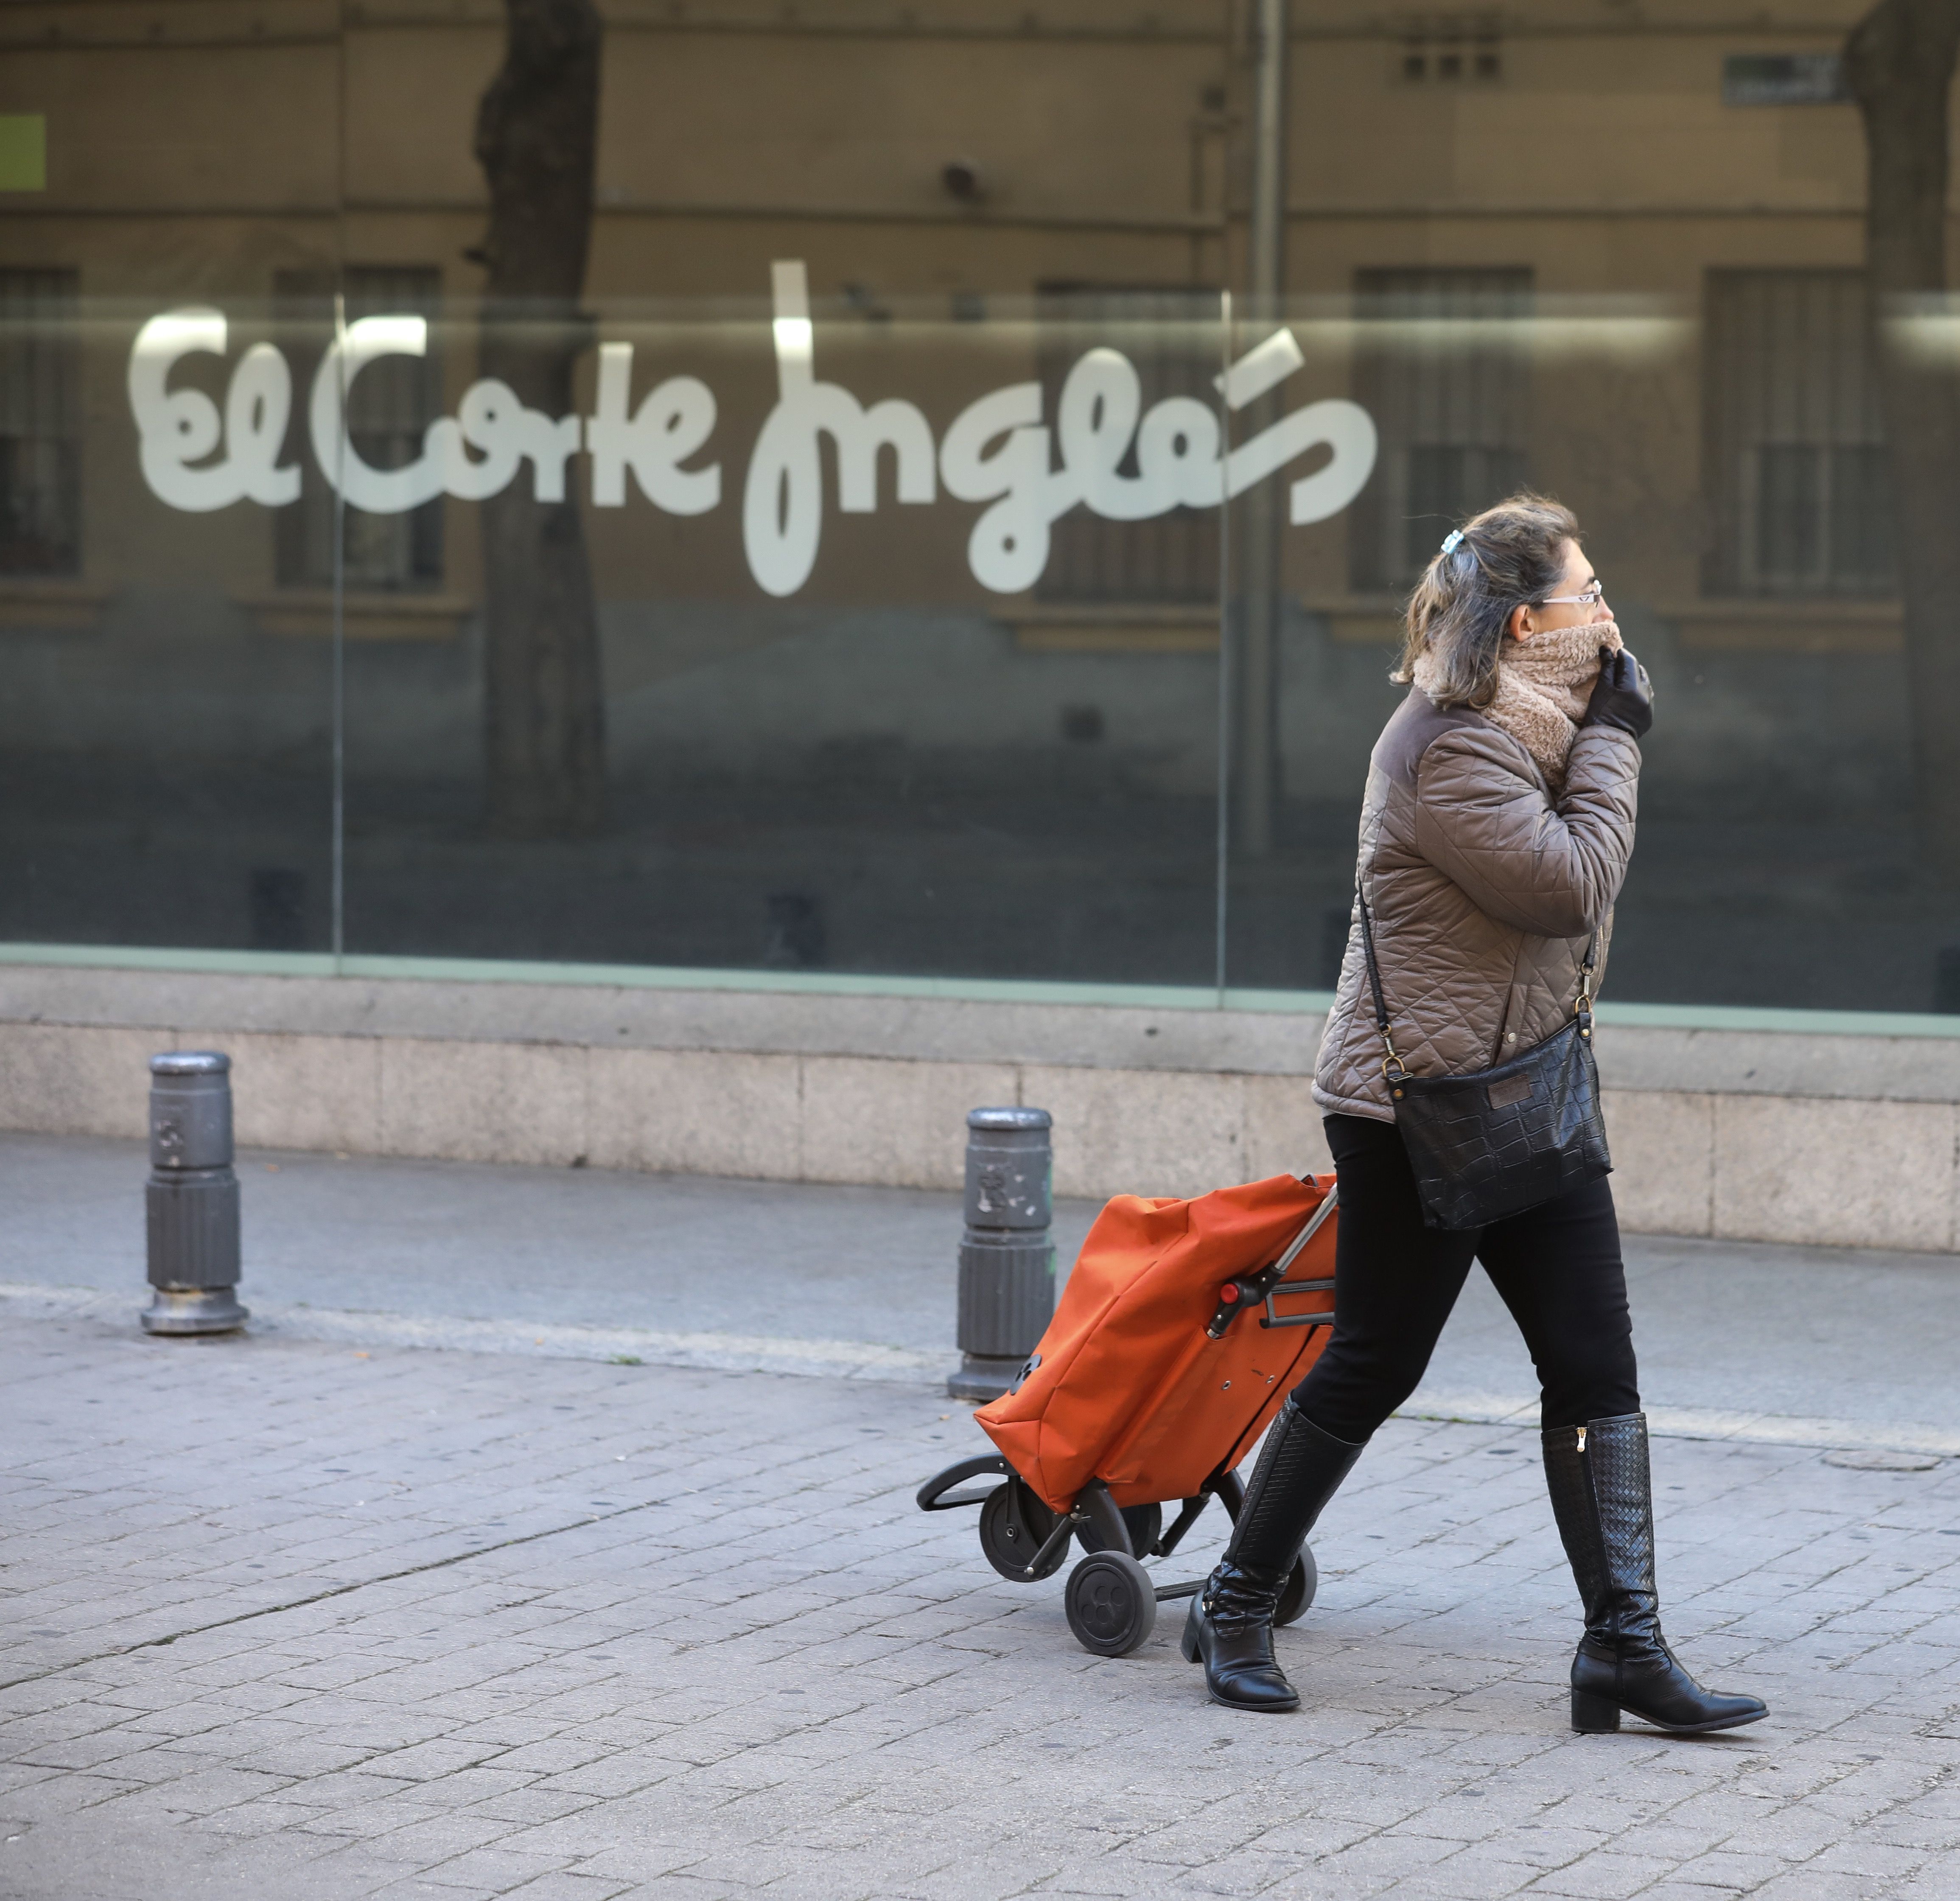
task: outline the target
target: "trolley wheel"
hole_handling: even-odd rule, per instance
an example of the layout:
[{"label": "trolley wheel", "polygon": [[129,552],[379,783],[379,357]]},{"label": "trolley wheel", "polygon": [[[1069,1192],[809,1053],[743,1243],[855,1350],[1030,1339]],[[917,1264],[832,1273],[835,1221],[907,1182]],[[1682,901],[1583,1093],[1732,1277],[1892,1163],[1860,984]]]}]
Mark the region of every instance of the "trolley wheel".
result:
[{"label": "trolley wheel", "polygon": [[982,1551],[997,1572],[1012,1581],[1027,1584],[1051,1575],[1061,1567],[1068,1556],[1068,1540],[1064,1540],[1039,1571],[1030,1573],[1026,1568],[1055,1529],[1056,1516],[1017,1475],[991,1493],[980,1508],[978,1533]]},{"label": "trolley wheel", "polygon": [[[1161,1534],[1163,1526],[1162,1506],[1152,1503],[1122,1508],[1122,1514],[1134,1554],[1147,1554]],[[1086,1520],[1077,1527],[1076,1536],[1084,1552],[1094,1552],[1106,1549],[1099,1532],[1092,1521]]]},{"label": "trolley wheel", "polygon": [[1317,1591],[1317,1565],[1310,1547],[1303,1547],[1280,1594],[1274,1617],[1274,1626],[1285,1626],[1295,1621],[1311,1606]]},{"label": "trolley wheel", "polygon": [[1085,1557],[1073,1570],[1065,1587],[1065,1609],[1071,1628],[1083,1648],[1098,1654],[1118,1657],[1133,1652],[1147,1640],[1154,1626],[1158,1607],[1154,1587],[1149,1575],[1137,1560],[1122,1552],[1104,1551]]}]

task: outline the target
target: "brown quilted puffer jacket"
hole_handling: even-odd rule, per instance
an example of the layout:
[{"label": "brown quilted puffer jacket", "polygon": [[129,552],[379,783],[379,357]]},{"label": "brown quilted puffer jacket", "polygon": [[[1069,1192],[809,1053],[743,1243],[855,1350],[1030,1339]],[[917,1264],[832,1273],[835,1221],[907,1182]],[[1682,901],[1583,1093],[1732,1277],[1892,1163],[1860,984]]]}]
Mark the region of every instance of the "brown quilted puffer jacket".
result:
[{"label": "brown quilted puffer jacket", "polygon": [[[1359,869],[1370,902],[1386,1002],[1396,1049],[1411,1074],[1434,1075],[1475,1072],[1516,1056],[1561,1027],[1578,995],[1580,964],[1591,933],[1601,935],[1594,988],[1602,975],[1612,912],[1634,843],[1640,753],[1633,737],[1615,727],[1582,727],[1569,756],[1565,787],[1555,799],[1522,743],[1478,712],[1461,706],[1442,712],[1414,688],[1376,743],[1360,826]],[[1394,1119],[1368,986],[1357,908],[1317,1065],[1313,1095],[1325,1111]]]}]

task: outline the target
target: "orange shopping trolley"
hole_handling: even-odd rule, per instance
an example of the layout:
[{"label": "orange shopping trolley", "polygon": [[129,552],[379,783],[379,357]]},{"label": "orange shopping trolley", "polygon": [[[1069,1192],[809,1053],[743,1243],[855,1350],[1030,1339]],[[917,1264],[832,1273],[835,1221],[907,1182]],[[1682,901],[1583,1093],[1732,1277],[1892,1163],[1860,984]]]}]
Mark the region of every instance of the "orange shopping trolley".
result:
[{"label": "orange shopping trolley", "polygon": [[[1215,1497],[1235,1519],[1244,1498],[1235,1470],[1331,1337],[1337,1193],[1333,1177],[1281,1176],[1186,1200],[1118,1196],[1106,1205],[1091,1229],[1048,1326],[1009,1391],[975,1414],[998,1450],[949,1465],[920,1489],[917,1502],[926,1511],[978,1506],[980,1547],[997,1573],[1018,1584],[1052,1577],[1077,1543],[1084,1552],[1064,1586],[1067,1617],[1084,1648],[1107,1656],[1129,1654],[1151,1635],[1159,1602],[1195,1596],[1202,1581],[1159,1584],[1142,1560],[1170,1556]],[[1308,1549],[1283,1591],[1276,1622],[1290,1622],[1312,1603],[1317,1575]],[[1179,1508],[1166,1529],[1163,1507]]]}]

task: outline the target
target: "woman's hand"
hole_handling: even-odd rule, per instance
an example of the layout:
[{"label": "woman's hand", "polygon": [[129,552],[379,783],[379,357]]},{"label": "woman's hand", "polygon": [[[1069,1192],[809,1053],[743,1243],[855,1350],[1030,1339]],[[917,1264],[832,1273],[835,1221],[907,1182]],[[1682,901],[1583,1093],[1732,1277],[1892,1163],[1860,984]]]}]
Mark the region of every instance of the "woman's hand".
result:
[{"label": "woman's hand", "polygon": [[1637,740],[1645,737],[1653,721],[1652,691],[1647,670],[1631,652],[1623,648],[1615,654],[1602,648],[1602,667],[1580,727],[1599,724],[1618,728]]}]

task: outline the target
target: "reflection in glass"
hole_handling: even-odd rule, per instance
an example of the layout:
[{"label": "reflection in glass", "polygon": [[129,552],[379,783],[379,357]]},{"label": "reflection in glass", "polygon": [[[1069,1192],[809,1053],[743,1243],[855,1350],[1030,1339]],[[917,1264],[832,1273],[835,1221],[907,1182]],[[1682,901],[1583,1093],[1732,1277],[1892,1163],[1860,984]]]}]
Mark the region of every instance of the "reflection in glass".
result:
[{"label": "reflection in glass", "polygon": [[289,425],[288,459],[303,468],[301,500],[276,516],[278,577],[281,585],[320,588],[332,586],[334,522],[342,517],[345,587],[360,591],[388,591],[438,586],[444,575],[442,504],[438,499],[402,513],[384,514],[351,507],[336,511],[332,487],[310,451],[305,396],[335,333],[336,288],[349,326],[365,317],[407,314],[431,319],[430,347],[423,358],[391,355],[364,368],[348,393],[346,422],[349,448],[368,466],[384,470],[401,469],[422,455],[425,432],[443,408],[440,317],[442,309],[441,272],[432,267],[350,266],[338,277],[317,272],[275,272],[275,307],[301,401]]},{"label": "reflection in glass", "polygon": [[0,269],[0,573],[53,576],[73,575],[79,564],[81,412],[78,272],[69,269]]},{"label": "reflection in glass", "polygon": [[[1044,415],[1055,416],[1064,381],[1084,351],[1115,346],[1127,352],[1138,373],[1144,409],[1168,397],[1188,397],[1215,406],[1219,301],[1215,292],[1191,288],[1128,288],[1054,283],[1043,287],[1035,301]],[[1112,521],[1077,506],[1054,524],[1048,561],[1035,587],[1039,600],[1111,603],[1215,603],[1218,591],[1218,511],[1180,505],[1141,523]],[[1132,479],[1139,474],[1137,444],[1133,438],[1117,466],[1118,476]]]},{"label": "reflection in glass", "polygon": [[[824,8],[730,37],[651,11],[523,1],[415,29],[349,11],[324,38],[275,17],[249,43],[23,46],[21,84],[68,91],[0,266],[1,935],[290,952],[330,945],[335,845],[345,844],[346,947],[358,952],[807,972],[1211,985],[1222,867],[1231,984],[1310,992],[1334,974],[1370,746],[1401,691],[1388,681],[1404,592],[1450,526],[1526,481],[1570,502],[1660,698],[1608,1000],[1914,1009],[1953,996],[1960,900],[1938,868],[1960,833],[1948,557],[1958,319],[1940,298],[1901,304],[1883,357],[1841,186],[1793,170],[1752,178],[1750,217],[1701,215],[1697,193],[1831,123],[1844,72],[1811,54],[1704,62],[1704,129],[1742,168],[1611,170],[1645,106],[1564,40],[1436,21],[1297,49],[1289,262],[1268,256],[1284,140],[1252,139],[1252,67],[1188,35],[1000,40],[999,82],[1099,86],[1097,113],[1055,115],[1042,164],[989,147],[988,79],[941,100],[932,62],[972,51],[951,30],[840,28]],[[1491,161],[1496,80],[1564,62],[1554,92],[1589,123],[1558,170],[1567,208],[1535,220]],[[379,317],[426,341],[359,364],[339,447],[312,399],[334,339]],[[117,142],[112,101],[170,102],[164,62],[197,80],[196,145]],[[873,111],[838,117],[849,87],[925,101],[946,142],[912,149]],[[1327,85],[1394,138],[1394,166],[1357,165]],[[134,411],[130,345],[159,319],[180,346]],[[1220,623],[1231,616],[1237,693],[1221,708]],[[334,747],[345,744],[345,828],[333,827]],[[1159,77],[1134,90],[1108,79],[1133,56]],[[337,498],[338,456],[374,481]]]},{"label": "reflection in glass", "polygon": [[1897,587],[1891,529],[1891,495],[1876,364],[1864,273],[1853,270],[1720,270],[1710,272],[1707,291],[1708,439],[1705,458],[1715,510],[1707,571],[1713,591],[1743,594],[1855,596],[1888,595]]},{"label": "reflection in glass", "polygon": [[1382,441],[1376,476],[1353,513],[1353,565],[1357,587],[1376,591],[1410,586],[1451,527],[1523,485],[1526,477],[1530,389],[1520,326],[1532,310],[1532,272],[1523,269],[1367,269],[1356,274],[1356,310],[1363,339],[1355,374],[1357,399],[1374,416]]}]

